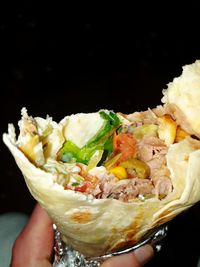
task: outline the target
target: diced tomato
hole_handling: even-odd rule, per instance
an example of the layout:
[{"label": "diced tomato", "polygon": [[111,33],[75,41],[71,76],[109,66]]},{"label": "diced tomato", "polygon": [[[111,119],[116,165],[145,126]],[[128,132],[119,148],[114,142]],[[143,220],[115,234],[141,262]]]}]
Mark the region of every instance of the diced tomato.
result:
[{"label": "diced tomato", "polygon": [[78,186],[77,185],[74,189],[74,191],[85,192],[86,192],[87,188],[91,185],[90,184],[89,182],[84,182],[82,185]]},{"label": "diced tomato", "polygon": [[65,190],[69,190],[68,189],[75,191],[81,192],[85,192],[91,187],[91,183],[87,181],[85,181],[80,185],[76,185],[78,186],[71,184],[73,185],[69,185],[69,184],[64,187]]},{"label": "diced tomato", "polygon": [[117,135],[114,135],[113,141],[114,153],[120,153],[122,154],[120,158],[117,163],[119,164],[122,162],[135,156],[136,152],[136,141],[133,135],[129,133],[121,133]]}]

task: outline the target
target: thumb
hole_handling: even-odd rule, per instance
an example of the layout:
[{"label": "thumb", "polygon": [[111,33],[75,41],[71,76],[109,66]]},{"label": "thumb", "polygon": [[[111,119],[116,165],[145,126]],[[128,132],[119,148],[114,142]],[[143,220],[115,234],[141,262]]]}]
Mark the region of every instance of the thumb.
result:
[{"label": "thumb", "polygon": [[146,263],[153,257],[154,253],[154,252],[153,248],[149,245],[145,245],[145,246],[139,248],[133,252],[131,253],[124,254],[119,256],[115,256],[105,261],[101,266],[102,267],[119,267],[123,266],[130,267],[141,267]]}]

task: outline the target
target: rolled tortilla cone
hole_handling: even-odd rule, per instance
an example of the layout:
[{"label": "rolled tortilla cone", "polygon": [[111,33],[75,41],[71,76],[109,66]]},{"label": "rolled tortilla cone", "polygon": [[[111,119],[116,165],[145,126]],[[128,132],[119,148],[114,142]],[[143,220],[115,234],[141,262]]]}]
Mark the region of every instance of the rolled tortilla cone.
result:
[{"label": "rolled tortilla cone", "polygon": [[[23,175],[31,194],[41,205],[47,212],[57,226],[62,236],[63,241],[71,245],[72,247],[88,257],[100,256],[121,249],[126,246],[133,245],[140,241],[143,236],[153,229],[170,220],[193,205],[200,200],[200,142],[189,136],[178,142],[169,145],[168,151],[166,155],[167,164],[170,174],[170,178],[174,189],[163,200],[156,197],[144,199],[135,198],[128,202],[124,202],[120,200],[111,198],[97,199],[91,195],[71,190],[65,190],[62,185],[56,182],[54,174],[45,170],[40,166],[31,162],[19,148],[16,139],[13,125],[9,125],[9,132],[3,134],[3,141],[7,145]],[[192,128],[193,122],[188,120],[192,131],[198,132],[196,128]],[[54,138],[49,138],[52,145],[55,144]],[[200,68],[199,61],[194,66]],[[64,120],[58,125],[63,125]],[[187,87],[190,87],[190,79]],[[200,86],[194,90],[200,90]],[[196,101],[194,108],[196,112]],[[183,107],[179,105],[180,111]],[[200,73],[198,77],[200,82]],[[190,89],[191,95],[194,95]],[[180,93],[179,97],[183,97]],[[165,101],[165,105],[169,104]],[[55,125],[54,121],[51,125]],[[60,128],[56,125],[56,129]],[[187,121],[187,116],[184,121]],[[191,71],[193,74],[193,67]],[[200,105],[199,99],[198,105]]]}]

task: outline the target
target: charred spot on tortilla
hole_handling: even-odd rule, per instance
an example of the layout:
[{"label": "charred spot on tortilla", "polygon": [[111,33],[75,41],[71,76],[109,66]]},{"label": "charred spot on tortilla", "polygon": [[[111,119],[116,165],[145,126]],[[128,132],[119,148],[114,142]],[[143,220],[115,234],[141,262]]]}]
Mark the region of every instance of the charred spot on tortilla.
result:
[{"label": "charred spot on tortilla", "polygon": [[118,229],[113,228],[112,230],[113,234],[117,236],[117,235],[120,236],[119,241],[116,245],[115,243],[115,247],[109,248],[112,252],[117,251],[121,250],[119,249],[125,249],[127,246],[127,248],[133,244],[136,243],[136,240],[134,240],[136,235],[139,231],[141,227],[141,222],[144,214],[142,214],[143,212],[141,211],[134,219],[132,223],[126,228],[121,231]]}]

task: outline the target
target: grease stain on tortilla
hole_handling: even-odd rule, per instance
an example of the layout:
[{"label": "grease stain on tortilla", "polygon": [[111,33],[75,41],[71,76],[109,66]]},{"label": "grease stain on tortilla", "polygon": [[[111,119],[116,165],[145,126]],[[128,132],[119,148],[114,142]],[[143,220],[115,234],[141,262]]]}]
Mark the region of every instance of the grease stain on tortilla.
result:
[{"label": "grease stain on tortilla", "polygon": [[88,211],[76,211],[78,212],[74,212],[70,217],[71,220],[81,224],[87,223],[91,221],[93,216],[92,217],[92,213]]},{"label": "grease stain on tortilla", "polygon": [[122,249],[126,247],[130,247],[130,246],[135,244],[139,241],[137,237],[136,236],[141,227],[141,222],[143,218],[144,214],[144,213],[141,209],[140,212],[136,217],[135,216],[133,222],[126,228],[119,231],[119,229],[113,228],[112,231],[113,235],[118,234],[118,235],[120,234],[123,238],[123,240],[122,240],[113,247],[111,247],[111,252],[116,251]]}]

